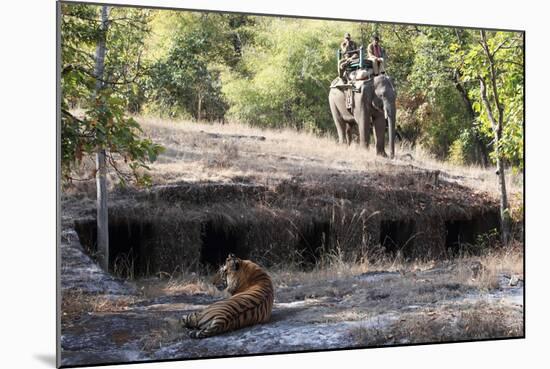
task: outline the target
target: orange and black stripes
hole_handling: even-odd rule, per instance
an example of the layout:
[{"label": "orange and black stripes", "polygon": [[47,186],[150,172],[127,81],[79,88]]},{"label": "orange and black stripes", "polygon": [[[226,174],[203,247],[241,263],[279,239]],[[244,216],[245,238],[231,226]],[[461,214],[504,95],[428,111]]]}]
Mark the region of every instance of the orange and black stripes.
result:
[{"label": "orange and black stripes", "polygon": [[196,338],[203,338],[252,325],[269,321],[273,305],[274,293],[272,282],[267,273],[256,264],[248,260],[240,260],[233,255],[229,255],[225,263],[220,269],[213,281],[216,286],[224,285],[232,295],[229,299],[217,302],[208,307],[202,311],[193,313],[183,317],[182,322],[183,326],[193,329],[189,336]]}]

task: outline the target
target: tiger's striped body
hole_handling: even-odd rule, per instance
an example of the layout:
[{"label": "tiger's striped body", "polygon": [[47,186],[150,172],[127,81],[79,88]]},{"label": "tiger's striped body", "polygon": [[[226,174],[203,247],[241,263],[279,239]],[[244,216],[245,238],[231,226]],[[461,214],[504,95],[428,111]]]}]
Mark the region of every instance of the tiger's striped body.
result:
[{"label": "tiger's striped body", "polygon": [[204,338],[256,324],[268,322],[271,316],[274,297],[274,292],[271,277],[260,267],[251,261],[238,259],[233,255],[229,255],[225,263],[220,269],[214,278],[213,282],[220,290],[225,287],[232,296],[228,299],[217,302],[199,312],[192,313],[182,318],[182,325],[193,330],[189,335],[194,338]]}]

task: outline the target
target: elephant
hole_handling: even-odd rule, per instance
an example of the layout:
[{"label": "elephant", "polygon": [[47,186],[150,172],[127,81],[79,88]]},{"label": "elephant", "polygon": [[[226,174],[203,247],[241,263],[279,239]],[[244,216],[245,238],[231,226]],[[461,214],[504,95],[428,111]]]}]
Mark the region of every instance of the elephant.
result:
[{"label": "elephant", "polygon": [[333,119],[337,129],[339,143],[351,143],[351,131],[353,126],[357,125],[359,132],[359,142],[360,146],[368,148],[371,130],[371,124],[374,128],[376,153],[387,158],[385,150],[385,131],[387,122],[389,135],[390,157],[395,158],[396,114],[396,94],[391,78],[383,74],[365,81],[358,81],[354,82],[353,105],[351,111],[346,108],[346,95],[344,85],[332,84],[329,94],[329,103]]}]

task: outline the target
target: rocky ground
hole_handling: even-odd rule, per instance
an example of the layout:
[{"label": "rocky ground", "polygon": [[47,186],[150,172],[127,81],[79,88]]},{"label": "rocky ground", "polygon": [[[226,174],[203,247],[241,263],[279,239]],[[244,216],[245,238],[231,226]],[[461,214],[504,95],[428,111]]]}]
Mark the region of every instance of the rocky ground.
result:
[{"label": "rocky ground", "polygon": [[382,270],[359,273],[338,271],[321,277],[313,272],[309,274],[275,273],[276,298],[271,322],[219,336],[200,340],[189,338],[186,331],[174,325],[174,320],[187,313],[201,308],[225,296],[198,283],[182,283],[179,288],[173,288],[174,282],[155,279],[128,282],[116,279],[106,274],[83,252],[76,233],[67,227],[62,234],[61,253],[62,258],[61,273],[62,308],[61,325],[61,358],[63,366],[169,359],[179,359],[327,349],[504,337],[519,337],[523,335],[523,277],[501,271],[492,281],[482,261],[465,259],[459,262],[442,262],[413,270],[387,271]]}]

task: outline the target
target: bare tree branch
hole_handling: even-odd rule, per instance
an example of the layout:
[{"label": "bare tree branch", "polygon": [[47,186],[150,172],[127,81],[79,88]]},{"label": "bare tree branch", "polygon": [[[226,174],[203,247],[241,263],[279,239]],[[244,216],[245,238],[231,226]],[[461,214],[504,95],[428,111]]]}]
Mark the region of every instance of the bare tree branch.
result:
[{"label": "bare tree branch", "polygon": [[[115,85],[124,85],[132,83],[135,83],[138,78],[142,77],[146,74],[146,70],[140,73],[136,73],[131,79],[127,79],[126,76],[121,74],[118,78],[114,79],[105,79],[96,77],[93,72],[86,69],[86,68],[79,66],[69,65],[62,70],[62,74],[65,72],[69,72],[73,70],[77,70],[82,72],[91,77],[104,84]],[[140,69],[140,65],[136,65],[136,69]],[[121,82],[122,77],[125,77],[122,81]]]},{"label": "bare tree branch", "polygon": [[110,152],[106,154],[110,165],[115,171],[117,173],[118,177],[123,179],[123,181],[131,181],[131,177],[132,175],[123,171],[117,166],[116,161],[113,157],[111,152]]},{"label": "bare tree branch", "polygon": [[518,39],[513,39],[509,46],[505,46],[508,41],[509,40],[505,40],[498,45],[495,49],[492,54],[493,56],[496,55],[497,52],[502,49],[511,49],[519,46],[515,45],[517,43]]},{"label": "bare tree branch", "polygon": [[521,67],[522,69],[524,65],[525,64],[511,60],[503,60],[500,62],[504,63],[511,64]]},{"label": "bare tree branch", "polygon": [[489,63],[490,72],[491,76],[490,78],[492,90],[492,94],[494,102],[497,108],[498,116],[498,124],[497,128],[499,132],[502,130],[503,112],[504,110],[499,98],[499,95],[497,85],[497,74],[493,54],[490,52],[486,37],[486,34],[484,30],[480,30],[482,43]]},{"label": "bare tree branch", "polygon": [[493,110],[488,100],[486,90],[486,83],[483,77],[479,76],[478,78],[480,82],[480,93],[482,100],[483,103],[487,111],[488,116],[490,121],[493,128],[493,130],[497,131],[498,125],[497,121],[495,119],[493,112]]}]

